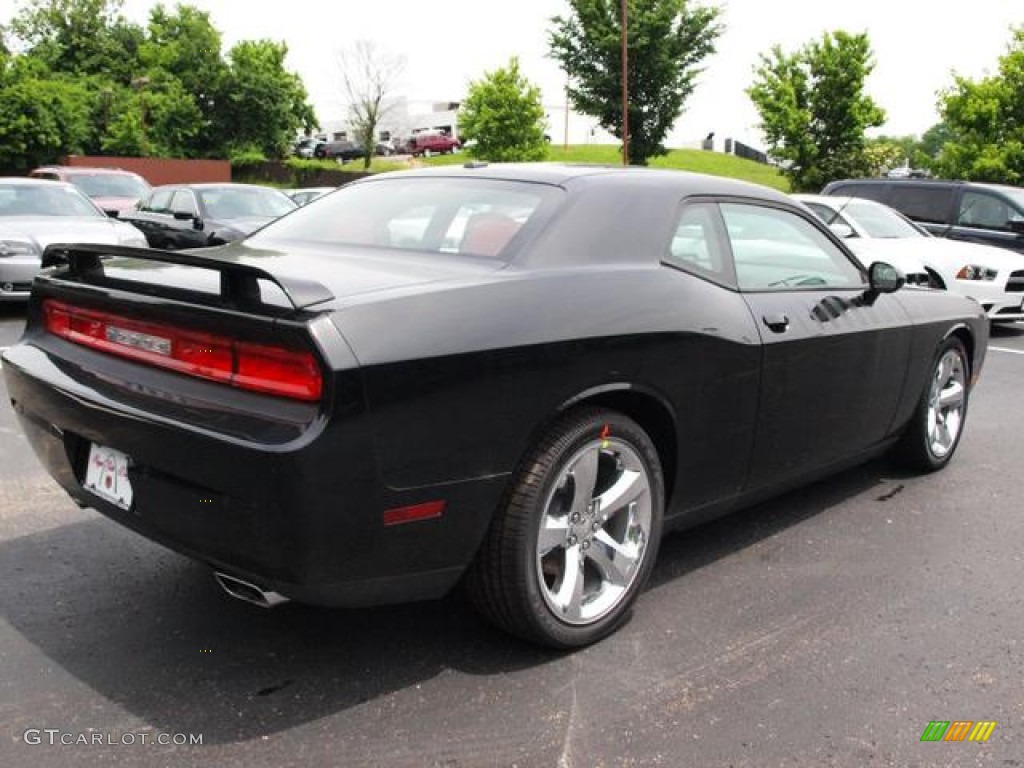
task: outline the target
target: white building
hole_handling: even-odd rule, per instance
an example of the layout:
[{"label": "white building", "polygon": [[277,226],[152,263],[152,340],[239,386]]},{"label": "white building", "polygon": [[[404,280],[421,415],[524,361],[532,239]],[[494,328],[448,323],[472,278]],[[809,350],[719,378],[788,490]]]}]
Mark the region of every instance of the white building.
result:
[{"label": "white building", "polygon": [[[458,102],[410,102],[404,98],[399,98],[386,108],[385,114],[377,127],[377,141],[398,146],[414,135],[421,133],[439,133],[458,138],[457,112],[460,106]],[[353,136],[347,120],[325,121],[316,137],[330,141],[353,140]]]},{"label": "white building", "polygon": [[[418,133],[439,133],[458,138],[458,112],[460,105],[458,101],[438,102],[410,101],[401,96],[392,102],[377,128],[377,141],[399,146]],[[620,142],[613,135],[601,128],[595,118],[575,112],[566,104],[545,103],[544,107],[547,123],[545,131],[554,145],[616,145]],[[325,121],[316,137],[329,141],[352,140],[354,136],[346,119]],[[698,136],[689,140],[671,143],[672,147],[699,148],[703,145]]]}]

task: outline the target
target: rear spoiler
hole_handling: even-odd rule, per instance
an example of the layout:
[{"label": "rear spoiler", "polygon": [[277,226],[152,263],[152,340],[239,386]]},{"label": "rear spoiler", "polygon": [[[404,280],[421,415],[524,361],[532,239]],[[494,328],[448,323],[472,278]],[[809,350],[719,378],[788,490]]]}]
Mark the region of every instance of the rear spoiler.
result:
[{"label": "rear spoiler", "polygon": [[42,256],[42,268],[67,266],[70,274],[79,274],[99,270],[104,256],[114,256],[187,266],[220,272],[221,298],[227,302],[244,305],[260,303],[259,279],[277,284],[296,310],[335,299],[333,293],[321,283],[308,279],[277,275],[251,265],[189,253],[136,247],[86,244],[54,244],[47,247]]}]

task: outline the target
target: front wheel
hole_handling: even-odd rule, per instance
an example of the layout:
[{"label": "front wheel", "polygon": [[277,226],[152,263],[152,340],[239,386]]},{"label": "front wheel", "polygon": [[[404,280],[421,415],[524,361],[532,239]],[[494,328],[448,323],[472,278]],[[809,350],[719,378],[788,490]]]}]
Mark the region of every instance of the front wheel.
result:
[{"label": "front wheel", "polygon": [[949,337],[940,345],[933,362],[931,375],[927,381],[919,403],[905,433],[896,447],[896,456],[910,468],[923,471],[932,471],[942,468],[952,459],[960,440],[967,415],[968,401],[969,363],[964,344],[957,337]]},{"label": "front wheel", "polygon": [[642,428],[621,413],[599,409],[590,409],[562,418],[528,456],[513,479],[508,494],[467,577],[468,593],[479,611],[501,628],[535,642],[558,648],[586,646],[614,631],[626,618],[652,568],[660,540],[664,505],[663,476],[656,448]]}]

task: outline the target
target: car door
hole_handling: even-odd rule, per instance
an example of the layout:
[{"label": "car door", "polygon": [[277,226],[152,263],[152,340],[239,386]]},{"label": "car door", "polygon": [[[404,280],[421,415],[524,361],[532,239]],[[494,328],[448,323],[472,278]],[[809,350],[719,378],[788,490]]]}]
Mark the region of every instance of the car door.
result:
[{"label": "car door", "polygon": [[956,219],[953,226],[946,235],[948,238],[996,246],[1024,252],[1024,234],[1018,229],[1014,229],[1014,222],[1024,223],[1024,210],[1012,201],[997,193],[979,189],[964,188],[958,202]]},{"label": "car door", "polygon": [[170,202],[173,195],[173,189],[161,188],[153,190],[148,198],[142,202],[136,210],[130,209],[123,211],[119,218],[133,225],[143,233],[151,247],[163,247],[163,233],[164,227],[161,217],[169,215]]},{"label": "car door", "polygon": [[864,271],[811,215],[785,206],[736,200],[719,203],[740,291],[757,325],[762,340],[762,362],[757,423],[747,490],[771,486],[849,458],[879,443],[889,434],[905,376],[911,338],[907,315],[894,295],[868,295]]},{"label": "car door", "polygon": [[724,229],[715,200],[691,197],[682,203],[674,230],[661,261],[665,269],[663,278],[674,299],[666,304],[670,327],[687,331],[659,349],[657,360],[664,373],[665,386],[676,406],[680,441],[678,472],[687,479],[674,493],[676,504],[686,510],[692,523],[715,511],[714,504],[740,495],[747,477],[757,421],[761,356],[758,334],[744,299],[738,291]]},{"label": "car door", "polygon": [[171,203],[171,215],[163,217],[166,226],[164,247],[174,249],[202,247],[206,244],[205,234],[202,230],[202,220],[200,210],[194,193],[191,189],[179,188],[174,193]]}]

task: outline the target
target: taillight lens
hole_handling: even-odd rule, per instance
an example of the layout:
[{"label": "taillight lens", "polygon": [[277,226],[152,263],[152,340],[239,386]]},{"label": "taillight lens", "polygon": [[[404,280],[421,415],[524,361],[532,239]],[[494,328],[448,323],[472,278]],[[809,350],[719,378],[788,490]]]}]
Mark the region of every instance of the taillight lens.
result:
[{"label": "taillight lens", "polygon": [[160,323],[144,322],[104,312],[89,310],[48,299],[43,302],[44,327],[52,334],[81,345],[177,372],[223,383],[246,390],[312,402],[318,401],[322,394],[322,375],[314,355],[309,351],[273,345],[240,341],[214,334],[183,329]]}]

